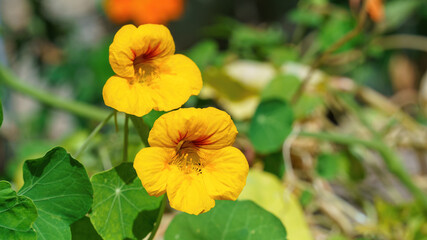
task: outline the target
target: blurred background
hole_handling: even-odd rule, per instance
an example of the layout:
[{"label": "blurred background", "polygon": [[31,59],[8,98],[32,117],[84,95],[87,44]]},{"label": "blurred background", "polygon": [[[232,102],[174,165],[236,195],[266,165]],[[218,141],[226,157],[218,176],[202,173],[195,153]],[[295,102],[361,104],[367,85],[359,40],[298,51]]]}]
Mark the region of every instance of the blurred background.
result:
[{"label": "blurred background", "polygon": [[[24,160],[40,157],[51,148],[61,145],[74,154],[109,110],[103,103],[102,88],[107,79],[114,74],[108,62],[108,49],[117,30],[125,24],[160,23],[169,27],[176,44],[176,52],[185,54],[195,61],[202,71],[204,86],[200,96],[190,98],[184,107],[202,107],[213,106],[228,111],[240,132],[235,144],[244,152],[252,168],[248,181],[248,190],[241,197],[252,199],[279,217],[286,226],[290,240],[319,239],[427,239],[427,217],[405,186],[385,163],[381,154],[365,146],[337,144],[297,136],[299,131],[334,132],[339,136],[352,136],[369,140],[380,139],[397,154],[416,185],[425,192],[427,188],[427,0],[228,0],[0,0],[0,97],[3,107],[4,122],[0,130],[0,179],[12,181],[18,189],[22,184],[22,164]],[[286,129],[288,137],[266,147],[259,143],[255,133],[251,133],[260,103],[271,98],[286,101],[293,112],[293,129]],[[117,165],[121,159],[122,133],[111,124],[96,136],[79,160],[84,164],[90,175]],[[142,146],[136,132],[130,132],[130,155],[131,159]],[[76,102],[93,107],[86,111],[64,108],[54,102]],[[143,119],[150,126],[161,113],[153,111]],[[289,198],[281,199],[284,190]],[[279,127],[281,123],[268,122]],[[119,124],[124,117],[119,115]],[[302,85],[304,92],[298,92]]]}]

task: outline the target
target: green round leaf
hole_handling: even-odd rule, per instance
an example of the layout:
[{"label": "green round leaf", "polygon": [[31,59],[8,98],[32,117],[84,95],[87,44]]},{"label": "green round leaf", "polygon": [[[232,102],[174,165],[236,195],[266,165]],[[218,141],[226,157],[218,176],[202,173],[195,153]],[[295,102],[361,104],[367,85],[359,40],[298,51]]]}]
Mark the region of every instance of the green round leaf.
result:
[{"label": "green round leaf", "polygon": [[142,239],[152,230],[157,217],[160,205],[163,197],[153,197],[149,195],[143,187],[133,168],[132,163],[123,163],[115,168],[95,175],[91,179],[94,189],[94,202],[90,219],[97,232],[105,239],[113,240],[116,239]]},{"label": "green round leaf", "polygon": [[57,147],[48,152],[45,156],[39,159],[25,161],[23,169],[24,184],[18,194],[29,197],[35,204],[39,215],[33,226],[37,233],[38,239],[71,239],[71,234],[69,225],[84,216],[88,211],[92,203],[92,199],[93,191],[87,174],[83,166],[76,160],[71,157],[63,148]]},{"label": "green round leaf", "polygon": [[165,235],[166,240],[178,239],[189,240],[216,240],[220,239],[225,240],[267,239],[272,240],[286,240],[286,230],[281,221],[272,214],[251,201],[216,201],[216,206],[208,212],[197,216],[184,213],[179,214],[173,219],[168,228]]},{"label": "green round leaf", "polygon": [[261,153],[271,153],[280,149],[284,141],[291,131],[293,122],[293,113],[291,107],[284,101],[276,99],[264,101],[263,100],[257,108],[251,123],[249,133],[249,137],[256,150]]},{"label": "green round leaf", "polygon": [[89,218],[85,216],[85,217],[82,218],[75,222],[70,226],[72,235],[72,240],[102,240],[102,239],[96,231],[91,223]]},{"label": "green round leaf", "polygon": [[293,75],[277,75],[264,89],[261,95],[262,99],[270,99],[274,98],[277,99],[281,99],[285,101],[290,101],[293,96],[300,86],[301,84],[301,80],[297,77]]},{"label": "green round leaf", "polygon": [[16,192],[12,189],[10,183],[6,181],[0,181],[0,235],[2,239],[36,239],[36,235],[35,231],[31,227],[32,223],[36,220],[37,216],[37,211],[35,206],[33,202],[28,198],[24,196],[17,196]]}]

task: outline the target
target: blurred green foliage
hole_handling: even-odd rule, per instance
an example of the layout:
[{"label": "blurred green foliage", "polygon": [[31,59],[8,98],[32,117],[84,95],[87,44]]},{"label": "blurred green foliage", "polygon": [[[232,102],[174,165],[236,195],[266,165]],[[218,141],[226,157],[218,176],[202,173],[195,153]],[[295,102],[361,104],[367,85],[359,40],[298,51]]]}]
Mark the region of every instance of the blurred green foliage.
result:
[{"label": "blurred green foliage", "polygon": [[[336,131],[341,134],[350,132],[353,136],[368,140],[373,136],[362,122],[385,125],[377,112],[356,94],[365,85],[389,97],[398,92],[395,70],[404,64],[391,65],[396,55],[404,56],[415,71],[403,69],[403,76],[415,75],[410,89],[418,90],[421,76],[426,70],[424,52],[404,50],[412,43],[405,42],[390,46],[390,36],[406,34],[426,37],[427,33],[427,2],[423,0],[383,0],[386,18],[378,23],[368,20],[358,36],[348,41],[330,56],[319,69],[323,75],[318,82],[313,81],[295,103],[293,98],[308,74],[310,65],[327,49],[356,26],[359,6],[352,5],[355,1],[319,0],[285,1],[274,0],[258,1],[187,1],[185,17],[170,24],[178,53],[184,53],[196,62],[202,73],[206,92],[190,98],[184,107],[201,107],[214,106],[226,110],[234,120],[239,131],[238,138],[248,141],[237,141],[253,167],[272,174],[282,181],[290,169],[302,176],[294,194],[306,211],[312,225],[320,226],[328,240],[353,239],[427,239],[426,216],[417,205],[383,201],[394,196],[393,186],[378,190],[382,185],[369,186],[377,191],[365,193],[360,190],[372,179],[372,164],[366,160],[372,157],[364,147],[316,142],[313,148],[307,140],[300,142],[293,141],[289,160],[294,164],[293,169],[285,168],[282,149],[284,142],[295,126],[304,129],[308,124],[310,131]],[[118,27],[107,22],[102,11],[101,2],[97,2],[95,13],[103,32],[100,37],[87,44],[76,36],[82,26],[81,21],[67,22],[45,14],[42,1],[29,1],[30,13],[28,25],[18,31],[8,26],[2,26],[1,36],[7,41],[10,64],[17,71],[30,61],[35,71],[21,74],[24,80],[32,75],[39,82],[29,83],[39,87],[47,85],[47,91],[103,108],[102,88],[106,80],[114,74],[108,63],[108,48]],[[152,199],[146,195],[138,196],[126,192],[116,198],[113,191],[119,182],[125,188],[138,185],[136,177],[129,164],[119,166],[122,147],[122,116],[119,115],[118,133],[111,121],[89,144],[87,150],[78,160],[69,160],[74,167],[83,164],[96,185],[112,179],[117,182],[94,187],[97,205],[93,205],[89,217],[76,216],[63,222],[64,212],[55,212],[54,216],[60,219],[55,229],[50,229],[34,219],[34,208],[39,208],[39,204],[31,207],[31,200],[14,192],[6,183],[2,182],[8,199],[17,203],[10,211],[28,216],[27,220],[36,221],[35,226],[43,226],[40,231],[70,237],[69,225],[79,218],[70,228],[73,240],[89,236],[93,239],[116,237],[142,238],[150,232],[158,209],[159,199],[153,200],[150,210],[144,210],[138,199]],[[12,104],[11,93],[3,87],[0,93],[0,126],[5,112],[5,123],[1,128],[8,136],[4,145],[8,149],[1,157],[8,161],[0,178],[9,180],[18,188],[23,185],[22,168],[25,159],[39,158],[58,143],[71,152],[76,152],[95,126],[96,121],[73,116],[73,130],[55,138],[49,137],[49,130],[56,115],[48,105],[37,106],[29,115],[19,115]],[[240,209],[242,205],[254,214],[274,219],[268,212],[251,203],[239,202],[235,205],[222,202],[202,219],[184,214],[176,216],[166,234],[166,239],[179,235],[197,239],[202,233],[211,238],[221,234],[237,238],[247,236],[250,229],[239,229],[239,220],[246,213]],[[319,194],[310,185],[317,180],[328,186],[342,185],[345,190],[336,194],[377,222],[354,225],[353,234],[337,229],[338,221],[330,223],[317,207]],[[229,73],[230,65],[241,60],[265,64],[273,73],[265,84],[255,87]],[[239,215],[232,219],[227,214],[219,215],[220,223],[230,220],[237,233],[227,230],[215,232],[208,228],[211,217],[219,212],[229,212],[236,208]],[[415,102],[401,108],[418,123],[427,124],[426,117],[419,102]],[[129,156],[134,156],[142,145],[136,130],[132,128],[129,137]],[[98,207],[109,208],[114,216],[132,216],[131,220],[113,224]],[[337,91],[347,91],[347,86],[338,85],[349,78],[359,85],[344,97],[335,95]],[[149,129],[164,112],[153,111],[142,118]],[[291,156],[302,152],[316,161],[309,164]],[[396,123],[386,123],[393,130],[402,131],[400,120],[392,116]],[[255,228],[266,224],[255,219],[249,223]],[[365,120],[355,117],[354,107],[364,116]],[[247,115],[236,113],[229,109],[247,110]],[[83,25],[89,25],[92,18],[82,18]],[[25,176],[34,176],[34,171],[26,169]],[[16,130],[3,129],[13,123]],[[28,224],[22,224],[22,231],[30,229]],[[127,175],[132,181],[127,183],[122,175]],[[373,202],[375,206],[370,210],[365,207]],[[141,224],[141,229],[134,229],[135,223]],[[242,75],[251,70],[242,68]],[[279,225],[276,218],[270,224]],[[271,231],[265,231],[264,236],[270,236]],[[124,232],[117,231],[117,227],[123,227]],[[383,175],[391,174],[385,168]],[[401,146],[390,141],[391,146]],[[378,192],[378,199],[371,199]],[[371,210],[375,213],[374,217],[369,215]],[[59,175],[53,178],[62,181]]]}]

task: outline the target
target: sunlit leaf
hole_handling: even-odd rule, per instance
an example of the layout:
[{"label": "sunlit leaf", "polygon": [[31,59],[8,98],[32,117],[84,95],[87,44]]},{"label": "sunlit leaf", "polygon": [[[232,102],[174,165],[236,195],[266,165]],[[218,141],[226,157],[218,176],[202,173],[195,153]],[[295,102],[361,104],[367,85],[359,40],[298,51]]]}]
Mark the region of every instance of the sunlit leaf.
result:
[{"label": "sunlit leaf", "polygon": [[64,148],[57,147],[48,152],[45,156],[39,159],[31,160],[26,161],[23,168],[24,184],[17,194],[29,197],[34,203],[37,209],[38,217],[33,226],[37,233],[37,239],[71,239],[71,233],[69,225],[84,216],[88,211],[92,203],[92,197],[93,191],[87,174],[83,166],[69,155]]},{"label": "sunlit leaf", "polygon": [[259,92],[276,76],[277,72],[273,65],[269,63],[259,61],[249,60],[237,60],[229,63],[224,66],[225,73],[233,79],[240,83],[244,86],[255,90]]},{"label": "sunlit leaf", "polygon": [[103,239],[142,239],[151,231],[156,220],[161,202],[163,197],[150,197],[143,187],[133,168],[132,163],[123,163],[115,168],[95,175],[91,179],[94,189],[94,201],[91,214],[90,219],[94,227]]},{"label": "sunlit leaf", "polygon": [[224,97],[230,100],[234,101],[238,101],[258,94],[258,91],[253,88],[246,86],[242,83],[234,79],[224,72],[224,70],[212,67],[206,70],[203,75],[204,82],[208,84],[213,88],[214,88],[220,97]]},{"label": "sunlit leaf", "polygon": [[251,122],[249,133],[249,137],[256,150],[261,153],[271,153],[280,149],[284,141],[291,131],[293,122],[293,115],[292,108],[284,101],[274,99],[261,102],[257,109]]},{"label": "sunlit leaf", "polygon": [[36,234],[34,230],[31,226],[37,217],[37,211],[35,206],[31,199],[24,196],[18,196],[16,193],[11,187],[10,183],[6,181],[0,181],[0,233],[1,239],[36,239]]},{"label": "sunlit leaf", "polygon": [[182,213],[178,215],[173,219],[168,228],[165,235],[166,240],[178,239],[189,240],[216,240],[220,239],[227,240],[241,240],[258,239],[281,240],[286,240],[286,231],[279,219],[272,214],[251,201],[217,201],[215,207],[208,212],[198,216]]},{"label": "sunlit leaf", "polygon": [[[304,213],[295,195],[290,192],[285,192],[286,190],[278,178],[271,174],[257,170],[250,170],[248,176],[246,185],[239,197],[239,199],[251,200],[272,213],[280,219],[285,227],[290,240],[312,240],[313,238],[311,235],[310,230],[304,216]],[[271,239],[269,238],[257,238],[260,239]]]},{"label": "sunlit leaf", "polygon": [[292,97],[299,87],[301,83],[301,82],[298,77],[297,77],[293,75],[279,75],[273,79],[264,89],[262,92],[261,97],[264,99],[270,99],[272,98],[281,99],[285,101],[289,101],[293,98]]}]

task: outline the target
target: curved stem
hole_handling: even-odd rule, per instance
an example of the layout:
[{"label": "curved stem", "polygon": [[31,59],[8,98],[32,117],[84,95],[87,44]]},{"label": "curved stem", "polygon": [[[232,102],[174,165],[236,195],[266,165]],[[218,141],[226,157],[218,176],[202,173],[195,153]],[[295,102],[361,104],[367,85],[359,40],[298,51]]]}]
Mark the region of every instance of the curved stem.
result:
[{"label": "curved stem", "polygon": [[110,119],[116,112],[117,111],[114,111],[109,115],[100,123],[97,126],[91,133],[87,138],[78,151],[75,155],[75,158],[78,158],[81,153],[84,152],[87,147],[88,144],[96,135]]},{"label": "curved stem", "polygon": [[10,71],[3,66],[0,65],[0,83],[2,83],[8,87],[18,92],[22,93],[35,99],[44,104],[70,112],[76,115],[98,121],[102,121],[109,115],[109,111],[80,102],[58,98],[58,97],[46,91],[39,90],[32,86],[29,86],[25,84],[19,79]]},{"label": "curved stem", "polygon": [[301,132],[300,131],[299,136],[315,138],[320,140],[324,140],[347,145],[361,145],[369,148],[373,148],[375,149],[378,147],[376,142],[365,140],[360,139],[353,137],[327,133],[319,133],[305,132]]},{"label": "curved stem", "polygon": [[125,114],[124,131],[124,136],[123,153],[123,162],[127,162],[128,160],[128,135],[129,129],[128,131],[129,115],[127,114]]},{"label": "curved stem", "polygon": [[373,43],[378,45],[385,49],[406,49],[417,50],[427,52],[427,37],[423,36],[412,35],[406,34],[395,34],[397,35],[392,35],[383,37],[375,40]]},{"label": "curved stem", "polygon": [[164,194],[159,211],[159,213],[157,217],[156,222],[155,222],[153,230],[152,230],[150,235],[148,239],[149,240],[153,240],[156,234],[161,222],[164,212],[166,204],[166,200],[167,196],[165,195]]}]

